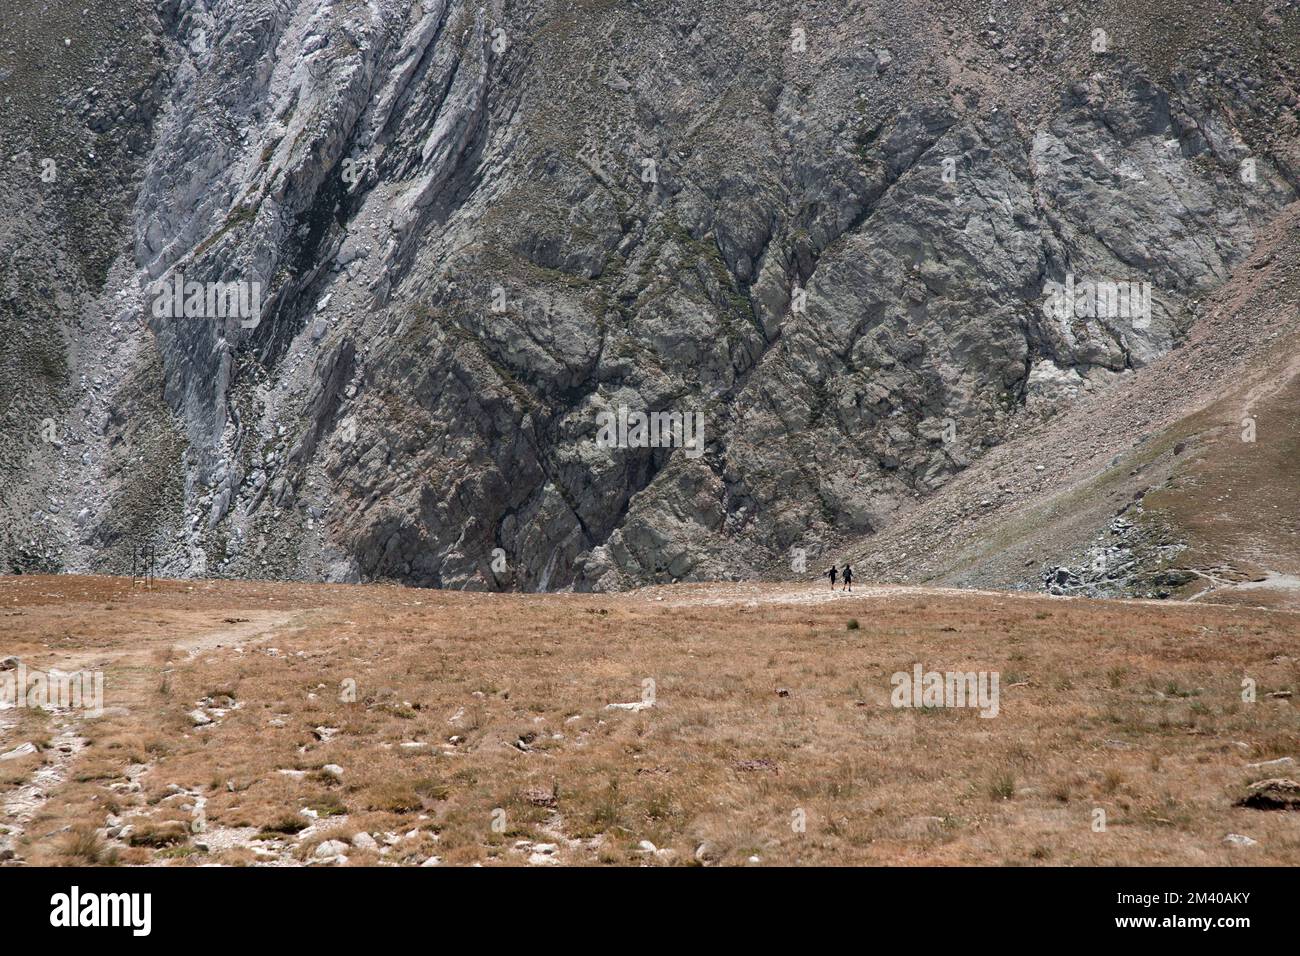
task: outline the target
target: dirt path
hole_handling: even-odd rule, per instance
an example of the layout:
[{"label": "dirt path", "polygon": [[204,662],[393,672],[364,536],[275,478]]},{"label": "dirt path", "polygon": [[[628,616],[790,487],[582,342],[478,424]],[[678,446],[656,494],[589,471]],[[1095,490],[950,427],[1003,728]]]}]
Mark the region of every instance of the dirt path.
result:
[{"label": "dirt path", "polygon": [[[143,679],[144,667],[163,647],[183,654],[187,663],[208,652],[224,648],[241,654],[246,645],[260,643],[275,636],[303,629],[308,612],[240,611],[238,616],[223,620],[228,626],[175,639],[141,634],[137,645],[121,649],[99,649],[61,655],[56,669],[65,672],[104,672],[105,711],[111,713],[143,706],[148,686]],[[80,710],[57,709],[50,711],[53,736],[42,763],[36,765],[27,781],[5,794],[0,803],[0,861],[11,855],[35,816],[72,773],[78,756],[87,743],[83,733],[85,720],[93,719]],[[0,713],[0,752],[24,741],[6,739],[15,722],[11,710]],[[32,669],[43,663],[38,659],[27,663]]]},{"label": "dirt path", "polygon": [[779,585],[760,588],[748,588],[744,585],[710,586],[701,592],[675,597],[656,595],[653,600],[662,601],[669,607],[712,606],[804,605],[859,600],[866,598],[895,598],[958,593],[990,595],[996,592],[982,591],[956,592],[956,589],[881,585],[857,586],[850,592],[837,585],[833,591],[827,584],[810,584],[784,587]]},{"label": "dirt path", "polygon": [[245,644],[261,642],[281,632],[300,630],[304,625],[297,623],[305,617],[307,612],[239,611],[239,616],[225,619],[226,627],[178,638],[162,638],[141,634],[139,646],[116,650],[98,650],[62,655],[57,666],[63,670],[79,670],[129,662],[145,662],[161,648],[170,648],[185,655],[185,660],[192,660],[207,651],[227,648],[239,652]]},{"label": "dirt path", "polygon": [[1250,388],[1242,400],[1242,417],[1250,417],[1260,404],[1278,395],[1300,372],[1300,355],[1292,355],[1283,368],[1269,375],[1262,381]]},{"label": "dirt path", "polygon": [[[1195,602],[1205,604],[1214,603],[1200,600],[1207,595],[1246,591],[1261,591],[1274,594],[1284,600],[1289,597],[1293,600],[1300,595],[1300,577],[1265,569],[1261,579],[1239,581],[1229,580],[1207,572],[1193,569],[1194,573],[1210,582],[1206,590],[1199,592],[1188,599],[1188,603]],[[1288,609],[1284,607],[1273,610],[1283,610]]]},{"label": "dirt path", "polygon": [[[798,606],[827,604],[842,601],[860,601],[864,599],[967,599],[975,596],[1015,601],[1040,601],[1046,596],[1038,592],[899,585],[871,585],[855,586],[852,592],[846,592],[838,584],[833,591],[824,581],[805,584],[771,584],[753,585],[732,583],[715,585],[665,586],[643,589],[629,593],[642,596],[649,603],[664,607],[751,607],[781,605]],[[1189,606],[1191,601],[1145,599],[1115,599],[1118,604],[1174,608]],[[1249,583],[1252,588],[1287,587],[1292,578],[1276,574],[1275,581]],[[1197,595],[1199,605],[1232,608],[1238,605],[1198,599],[1213,591]],[[1050,600],[1068,602],[1090,600],[1079,596],[1055,596]],[[1240,584],[1231,587],[1240,588],[1248,586]]]}]

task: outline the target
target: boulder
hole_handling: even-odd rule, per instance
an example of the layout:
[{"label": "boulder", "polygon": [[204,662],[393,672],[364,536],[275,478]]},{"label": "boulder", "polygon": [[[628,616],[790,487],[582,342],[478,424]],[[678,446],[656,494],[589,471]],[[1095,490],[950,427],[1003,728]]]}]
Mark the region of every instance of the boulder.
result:
[{"label": "boulder", "polygon": [[1300,783],[1286,778],[1272,778],[1254,783],[1249,786],[1247,794],[1236,802],[1235,806],[1264,810],[1300,810]]}]

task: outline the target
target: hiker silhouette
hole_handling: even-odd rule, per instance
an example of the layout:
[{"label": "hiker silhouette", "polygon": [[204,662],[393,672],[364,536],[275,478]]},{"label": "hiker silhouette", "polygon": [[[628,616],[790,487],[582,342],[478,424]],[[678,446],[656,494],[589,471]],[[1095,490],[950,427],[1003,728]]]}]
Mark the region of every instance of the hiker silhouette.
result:
[{"label": "hiker silhouette", "polygon": [[843,569],[842,576],[844,584],[844,590],[851,591],[853,572],[851,566],[847,562]]},{"label": "hiker silhouette", "polygon": [[833,564],[826,574],[830,579],[831,589],[834,590],[836,582],[838,571],[836,567]]}]

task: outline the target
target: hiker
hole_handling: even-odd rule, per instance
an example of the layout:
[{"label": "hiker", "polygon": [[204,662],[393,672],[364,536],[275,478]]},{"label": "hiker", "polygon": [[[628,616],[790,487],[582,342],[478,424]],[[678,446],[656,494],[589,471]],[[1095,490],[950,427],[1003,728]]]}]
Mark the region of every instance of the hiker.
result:
[{"label": "hiker", "polygon": [[847,562],[843,569],[842,575],[845,591],[851,591],[853,575],[852,568]]},{"label": "hiker", "polygon": [[838,572],[836,566],[832,565],[830,569],[825,573],[830,579],[831,588],[833,592],[835,586]]}]

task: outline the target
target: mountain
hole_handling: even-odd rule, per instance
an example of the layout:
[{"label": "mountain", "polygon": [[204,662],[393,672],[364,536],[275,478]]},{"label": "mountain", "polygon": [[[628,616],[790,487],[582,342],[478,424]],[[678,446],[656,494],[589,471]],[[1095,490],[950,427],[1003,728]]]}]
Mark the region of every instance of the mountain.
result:
[{"label": "mountain", "polygon": [[[120,0],[94,9],[63,1],[4,13],[0,85],[0,569],[125,573],[139,544],[155,545],[162,572],[177,576],[318,578],[472,589],[605,590],[681,580],[814,576],[828,559],[855,560],[862,576],[916,582],[1158,596],[1286,582],[1296,574],[1291,335],[1297,319],[1295,198],[1300,187],[1300,3],[1080,2],[706,3],[243,0],[222,4]],[[648,413],[674,414],[685,430],[647,448],[616,425]]]}]

